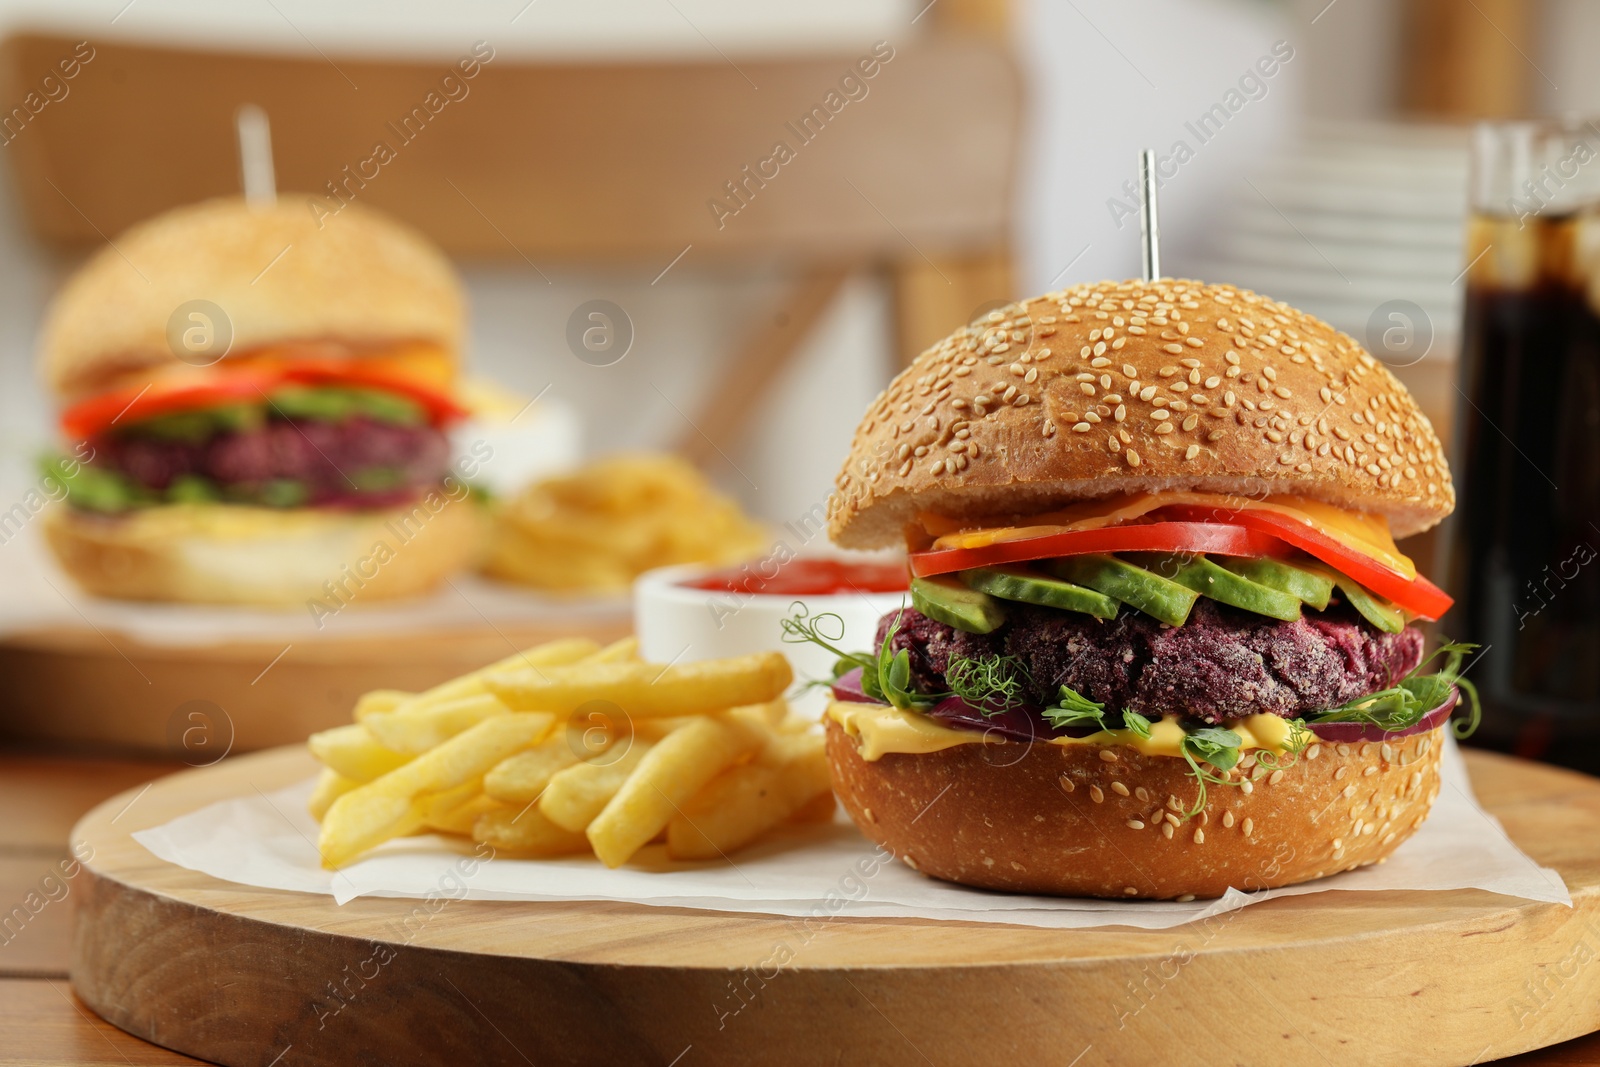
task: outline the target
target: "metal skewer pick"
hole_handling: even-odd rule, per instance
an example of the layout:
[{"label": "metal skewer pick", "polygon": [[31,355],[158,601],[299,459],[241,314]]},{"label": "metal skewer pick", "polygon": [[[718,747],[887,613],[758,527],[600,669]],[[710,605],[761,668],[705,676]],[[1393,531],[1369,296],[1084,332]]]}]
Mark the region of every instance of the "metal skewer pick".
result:
[{"label": "metal skewer pick", "polygon": [[1147,283],[1161,277],[1159,246],[1159,231],[1155,158],[1155,151],[1146,149],[1140,153],[1140,179],[1141,199],[1140,228],[1142,251],[1143,278]]},{"label": "metal skewer pick", "polygon": [[246,202],[253,208],[268,207],[276,202],[276,183],[269,122],[266,112],[255,104],[244,104],[237,110],[235,118],[242,186]]}]

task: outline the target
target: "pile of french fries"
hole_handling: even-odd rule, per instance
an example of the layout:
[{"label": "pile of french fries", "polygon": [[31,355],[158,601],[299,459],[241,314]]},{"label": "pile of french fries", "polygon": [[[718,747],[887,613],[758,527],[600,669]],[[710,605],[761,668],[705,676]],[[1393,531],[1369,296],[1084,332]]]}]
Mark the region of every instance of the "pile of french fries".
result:
[{"label": "pile of french fries", "polygon": [[462,835],[514,854],[549,858],[590,851],[609,867],[621,866],[651,841],[664,841],[670,858],[698,860],[721,858],[787,821],[831,819],[834,805],[822,737],[807,720],[791,715],[782,695],[794,677],[782,654],[766,653],[677,665],[642,663],[633,637],[603,648],[588,639],[563,639],[536,647],[418,694],[379,689],[358,700],[354,723],[314,734],[308,746],[324,768],[308,806],[321,824],[319,848],[325,867],[340,868],[388,840],[428,831]]},{"label": "pile of french fries", "polygon": [[718,493],[696,468],[674,455],[638,455],[609,456],[570,474],[539,481],[498,506],[483,570],[495,577],[555,592],[627,592],[636,576],[654,568],[683,563],[732,564],[758,556],[770,547],[770,533],[743,513],[735,501]]}]

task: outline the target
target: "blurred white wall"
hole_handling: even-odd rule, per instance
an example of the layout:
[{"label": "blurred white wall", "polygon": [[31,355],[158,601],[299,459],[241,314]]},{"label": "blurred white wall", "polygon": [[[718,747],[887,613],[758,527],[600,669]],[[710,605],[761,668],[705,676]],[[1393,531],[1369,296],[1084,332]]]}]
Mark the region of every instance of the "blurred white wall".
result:
[{"label": "blurred white wall", "polygon": [[[1279,6],[1244,0],[1076,0],[1072,3],[1034,0],[1023,8],[1018,44],[1026,58],[1034,96],[1019,242],[1024,257],[1020,288],[1030,294],[1085,280],[1136,277],[1140,269],[1138,220],[1124,183],[1136,181],[1138,151],[1148,147],[1171,159],[1159,193],[1164,274],[1179,273],[1204,243],[1225,187],[1293,131],[1300,112],[1309,28]],[[1205,113],[1220,105],[1229,117],[1198,127]],[[1255,66],[1262,62],[1275,73],[1263,78]],[[1290,59],[1273,57],[1274,45]]]}]

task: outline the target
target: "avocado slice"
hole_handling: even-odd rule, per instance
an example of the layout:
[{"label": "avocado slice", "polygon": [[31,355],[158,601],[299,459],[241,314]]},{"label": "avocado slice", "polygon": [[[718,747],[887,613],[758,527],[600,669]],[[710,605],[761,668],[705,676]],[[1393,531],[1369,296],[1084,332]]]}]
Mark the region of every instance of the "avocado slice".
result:
[{"label": "avocado slice", "polygon": [[1118,601],[1094,590],[1049,577],[1030,568],[1018,566],[978,568],[962,572],[958,575],[968,587],[1001,599],[1090,614],[1103,619],[1115,618],[1118,610]]},{"label": "avocado slice", "polygon": [[174,478],[167,488],[166,493],[167,500],[172,503],[211,503],[220,502],[223,498],[215,483],[203,476],[192,474],[183,474]]},{"label": "avocado slice", "polygon": [[1294,621],[1300,617],[1300,602],[1297,597],[1252,581],[1223,568],[1202,555],[1180,554],[1166,555],[1138,553],[1127,555],[1127,559],[1213,600],[1250,612],[1285,621]]},{"label": "avocado slice", "polygon": [[1362,586],[1345,576],[1335,573],[1332,580],[1349,603],[1374,627],[1385,633],[1398,633],[1404,630],[1407,620],[1403,611],[1391,602],[1376,596]]},{"label": "avocado slice", "polygon": [[299,507],[305,504],[309,495],[307,486],[303,482],[292,479],[276,479],[265,482],[261,487],[259,493],[260,503],[268,507],[283,508]]},{"label": "avocado slice", "polygon": [[941,576],[932,578],[914,578],[909,585],[913,607],[927,617],[963,631],[980,634],[991,633],[1005,622],[1005,612],[999,601],[950,577]]},{"label": "avocado slice", "polygon": [[1130,563],[1109,555],[1081,555],[1047,561],[1044,566],[1049,573],[1066,581],[1101,592],[1172,626],[1182,626],[1199,594],[1189,588]]},{"label": "avocado slice", "polygon": [[1269,588],[1291,594],[1308,606],[1320,611],[1326,608],[1334,586],[1333,580],[1324,574],[1270,558],[1257,558],[1229,557],[1220,561],[1222,566],[1235,574]]},{"label": "avocado slice", "polygon": [[355,416],[365,416],[378,421],[402,425],[418,425],[424,421],[421,406],[408,398],[379,390],[359,388],[286,386],[274,393],[270,401],[274,412],[285,418],[332,422],[340,422]]}]

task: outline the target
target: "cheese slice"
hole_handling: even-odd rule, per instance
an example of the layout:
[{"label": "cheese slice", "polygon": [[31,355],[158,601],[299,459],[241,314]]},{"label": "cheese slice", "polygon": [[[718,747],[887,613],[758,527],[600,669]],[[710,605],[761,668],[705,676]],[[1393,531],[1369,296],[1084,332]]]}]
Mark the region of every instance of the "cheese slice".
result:
[{"label": "cheese slice", "polygon": [[1183,505],[1218,508],[1234,511],[1269,511],[1294,519],[1347,547],[1413,579],[1417,573],[1414,562],[1398,550],[1384,515],[1350,511],[1301,496],[1285,495],[1256,499],[1204,492],[1166,491],[1126,494],[1074,504],[1058,510],[1030,517],[1024,525],[979,528],[965,527],[958,521],[927,513],[918,516],[923,528],[934,537],[933,549],[978,548],[998,543],[1076,531],[1099,529],[1138,519],[1164,506]]},{"label": "cheese slice", "polygon": [[[916,712],[873,703],[833,701],[826,713],[856,741],[861,758],[873,762],[888,754],[927,754],[966,744],[1005,743],[1006,739],[995,734],[947,726]],[[1168,716],[1151,724],[1150,738],[1142,738],[1128,729],[1105,730],[1081,738],[1065,737],[1048,739],[1048,743],[1063,746],[1082,745],[1101,746],[1122,745],[1134,748],[1146,755],[1181,758],[1185,733],[1177,716]],[[1292,732],[1289,721],[1271,714],[1258,714],[1224,724],[1241,738],[1241,749],[1263,749],[1277,753],[1285,751]]]}]

